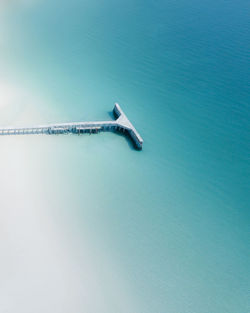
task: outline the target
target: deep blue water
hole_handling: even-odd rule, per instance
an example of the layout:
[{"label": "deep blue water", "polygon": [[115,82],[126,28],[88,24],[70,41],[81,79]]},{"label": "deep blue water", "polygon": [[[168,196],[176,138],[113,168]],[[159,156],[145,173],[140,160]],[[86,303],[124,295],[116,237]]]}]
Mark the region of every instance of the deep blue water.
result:
[{"label": "deep blue water", "polygon": [[[29,247],[29,238],[25,249],[21,251],[22,267],[17,256],[9,273],[18,272],[1,283],[4,306],[10,312],[71,312],[192,313],[246,313],[249,309],[249,252],[248,245],[249,210],[250,52],[250,6],[248,1],[189,1],[185,0],[131,1],[53,1],[17,4],[2,9],[3,40],[0,55],[0,82],[19,87],[27,93],[1,108],[1,124],[15,124],[110,119],[114,101],[118,102],[144,139],[143,151],[137,152],[123,136],[106,133],[90,136],[19,137],[2,139],[5,177],[0,180],[4,196],[0,202],[1,211],[7,208],[28,208],[25,219],[20,219],[17,239],[34,215],[45,217],[35,220],[39,228],[30,229],[30,236],[38,239]],[[12,254],[19,254],[19,240],[12,251],[7,248],[6,263]],[[38,268],[30,273],[28,263],[40,262]],[[10,170],[12,174],[12,183],[6,185],[5,180]],[[15,150],[14,168],[8,156]],[[59,254],[52,243],[54,237],[55,246],[64,246]],[[18,154],[27,161],[24,168]],[[28,288],[17,288],[23,282]],[[14,213],[8,219],[10,227]],[[18,190],[24,180],[23,191]],[[51,231],[47,232],[47,225],[51,225]],[[27,98],[30,92],[34,101]]]}]

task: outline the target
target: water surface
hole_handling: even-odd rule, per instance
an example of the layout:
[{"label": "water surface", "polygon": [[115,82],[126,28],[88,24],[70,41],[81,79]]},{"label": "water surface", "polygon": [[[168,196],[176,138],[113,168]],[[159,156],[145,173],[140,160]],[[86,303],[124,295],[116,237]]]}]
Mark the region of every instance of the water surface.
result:
[{"label": "water surface", "polygon": [[249,107],[250,56],[249,15],[250,7],[247,1],[139,1],[37,1],[33,0],[1,4],[0,59],[0,125],[21,125],[43,123],[110,119],[114,101],[118,101],[124,111],[145,140],[142,152],[135,151],[124,137],[109,133],[87,136],[26,136],[1,138],[0,173],[1,196],[0,201],[1,227],[0,312],[66,312],[131,312],[245,313],[249,307],[247,292],[249,288],[249,253],[247,249],[247,229],[249,218]]}]

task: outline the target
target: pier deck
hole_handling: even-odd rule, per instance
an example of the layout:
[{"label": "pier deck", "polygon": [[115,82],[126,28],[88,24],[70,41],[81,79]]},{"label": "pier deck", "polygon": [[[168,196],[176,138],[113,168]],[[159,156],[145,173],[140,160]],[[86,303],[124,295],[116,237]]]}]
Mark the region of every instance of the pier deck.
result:
[{"label": "pier deck", "polygon": [[74,133],[76,134],[88,132],[91,133],[102,131],[119,131],[128,134],[132,140],[134,144],[137,149],[142,149],[143,140],[137,131],[128,119],[124,113],[121,109],[118,103],[116,102],[113,110],[116,120],[112,121],[106,121],[84,122],[65,123],[55,124],[41,125],[30,127],[6,127],[0,128],[0,135],[16,135],[39,134],[55,134]]}]

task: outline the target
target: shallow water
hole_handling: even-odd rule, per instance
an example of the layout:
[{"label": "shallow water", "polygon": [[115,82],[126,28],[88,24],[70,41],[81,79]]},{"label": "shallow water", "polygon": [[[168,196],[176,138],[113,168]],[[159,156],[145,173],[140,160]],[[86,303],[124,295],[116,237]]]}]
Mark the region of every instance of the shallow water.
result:
[{"label": "shallow water", "polygon": [[0,201],[1,227],[0,312],[109,312],[160,312],[245,313],[249,304],[247,297],[249,278],[247,239],[249,197],[247,188],[249,184],[249,52],[250,45],[249,26],[249,4],[245,1],[213,1],[202,3],[198,1],[84,1],[37,1],[33,0],[1,5],[0,30],[0,124],[13,125],[111,119],[112,106],[116,100],[145,140],[142,152],[135,151],[124,137],[111,133],[77,136],[31,136],[1,137],[0,176],[1,197]]}]

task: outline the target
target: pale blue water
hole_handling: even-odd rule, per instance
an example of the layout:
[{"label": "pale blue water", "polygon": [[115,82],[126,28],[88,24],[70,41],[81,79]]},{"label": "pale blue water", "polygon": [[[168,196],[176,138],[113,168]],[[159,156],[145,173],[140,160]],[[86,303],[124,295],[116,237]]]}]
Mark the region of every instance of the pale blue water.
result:
[{"label": "pale blue water", "polygon": [[[64,312],[199,313],[246,313],[249,309],[249,251],[248,246],[249,204],[250,32],[250,6],[248,1],[186,1],[111,1],[54,0],[29,3],[16,3],[7,8],[2,7],[2,50],[0,54],[0,81],[26,89],[36,101],[29,102],[24,95],[20,104],[17,99],[1,109],[1,124],[13,124],[108,119],[114,103],[118,101],[145,141],[142,152],[135,151],[124,137],[113,134],[104,133],[93,136],[20,137],[3,139],[6,173],[9,178],[9,169],[17,175],[14,181],[21,181],[14,189],[1,178],[4,197],[0,201],[1,210],[22,206],[30,209],[22,223],[29,227],[30,214],[36,214],[36,226],[21,244],[39,232],[31,248],[27,247],[21,251],[23,266],[14,258],[14,265],[9,269],[10,275],[1,284],[3,307],[8,312]],[[8,148],[16,152],[15,166],[10,162]],[[27,163],[24,172],[19,153]],[[57,253],[57,246],[65,245],[63,252]],[[7,249],[6,264],[13,252]],[[39,265],[30,272],[29,263]],[[19,251],[19,240],[13,251]],[[52,231],[47,231],[47,223],[51,226]],[[6,195],[9,189],[11,201]],[[20,235],[24,227],[20,224]]]}]

